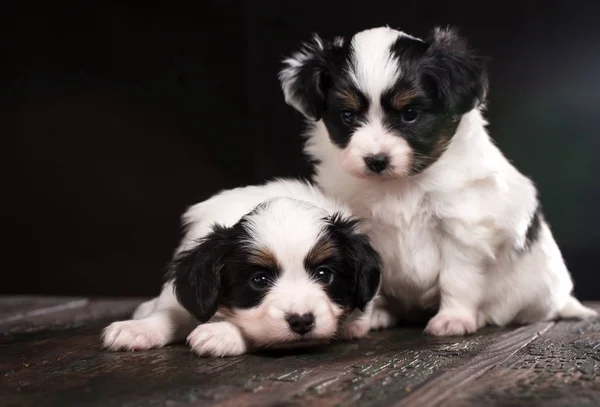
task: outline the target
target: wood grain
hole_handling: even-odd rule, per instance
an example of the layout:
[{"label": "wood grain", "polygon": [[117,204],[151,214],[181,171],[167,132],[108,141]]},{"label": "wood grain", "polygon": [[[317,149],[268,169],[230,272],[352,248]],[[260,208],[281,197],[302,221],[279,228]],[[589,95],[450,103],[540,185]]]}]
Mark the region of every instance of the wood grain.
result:
[{"label": "wood grain", "polygon": [[448,401],[453,393],[466,391],[473,381],[477,380],[491,369],[505,361],[519,350],[530,343],[550,329],[554,325],[553,321],[521,327],[498,337],[495,342],[488,347],[483,352],[461,366],[430,381],[420,389],[396,404],[396,407],[419,406],[438,406],[442,407],[448,405]]},{"label": "wood grain", "polygon": [[[544,335],[521,349],[483,377],[470,385],[468,393],[454,392],[446,404],[454,406],[467,406],[484,405],[489,407],[515,405],[559,407],[584,406],[600,406],[600,319],[584,321],[560,321]],[[594,304],[595,310],[600,310],[599,304]]]},{"label": "wood grain", "polygon": [[128,299],[124,300],[106,299],[68,298],[63,299],[57,298],[31,298],[18,297],[0,299],[0,309],[4,306],[12,311],[0,316],[0,335],[7,335],[11,333],[26,332],[31,332],[52,329],[63,329],[69,326],[78,325],[101,320],[128,318],[138,304],[144,300],[140,299]]},{"label": "wood grain", "polygon": [[0,297],[0,326],[9,324],[16,321],[26,318],[28,314],[35,313],[40,310],[49,309],[76,301],[82,300],[87,301],[87,299],[79,298],[45,297],[13,296],[8,297]]},{"label": "wood grain", "polygon": [[[191,354],[186,346],[180,345],[144,352],[107,352],[100,348],[99,332],[110,320],[126,318],[140,300],[90,300],[85,305],[32,315],[16,310],[25,316],[0,338],[0,405],[29,406],[302,406],[490,406],[530,405],[535,406],[600,405],[597,362],[600,358],[600,321],[544,323],[513,329],[487,328],[470,337],[438,338],[423,336],[421,327],[407,327],[374,333],[367,339],[313,348],[268,352],[221,359],[202,359]],[[45,301],[43,309],[59,304]]]}]

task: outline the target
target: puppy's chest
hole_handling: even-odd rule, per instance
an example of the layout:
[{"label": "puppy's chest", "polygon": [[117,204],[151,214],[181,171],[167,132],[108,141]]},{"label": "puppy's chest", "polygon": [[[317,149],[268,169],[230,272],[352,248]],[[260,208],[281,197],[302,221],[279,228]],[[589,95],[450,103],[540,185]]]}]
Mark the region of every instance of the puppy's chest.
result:
[{"label": "puppy's chest", "polygon": [[422,306],[434,301],[437,296],[437,280],[441,264],[439,244],[439,222],[433,213],[427,197],[413,194],[407,196],[385,197],[372,201],[368,207],[365,201],[356,204],[354,210],[361,216],[368,220],[366,224],[368,233],[373,243],[380,253],[384,262],[383,288],[385,294],[390,295],[409,305]]}]

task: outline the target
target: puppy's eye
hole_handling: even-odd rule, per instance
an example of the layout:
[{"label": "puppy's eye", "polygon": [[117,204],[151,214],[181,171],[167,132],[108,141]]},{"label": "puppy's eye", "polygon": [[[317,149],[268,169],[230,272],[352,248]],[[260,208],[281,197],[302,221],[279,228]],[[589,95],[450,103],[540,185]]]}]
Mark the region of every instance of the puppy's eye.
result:
[{"label": "puppy's eye", "polygon": [[344,123],[348,125],[352,125],[355,123],[356,119],[356,114],[353,112],[349,110],[345,110],[341,112],[341,118]]},{"label": "puppy's eye", "polygon": [[264,272],[258,272],[251,277],[249,281],[250,287],[258,291],[263,291],[267,289],[271,284],[271,280],[268,274]]},{"label": "puppy's eye", "polygon": [[413,108],[405,108],[401,113],[401,117],[404,122],[409,123],[416,121],[419,115],[419,111],[417,109]]},{"label": "puppy's eye", "polygon": [[316,280],[325,285],[330,285],[333,280],[334,275],[333,274],[332,270],[325,266],[320,266],[316,269],[315,276]]}]

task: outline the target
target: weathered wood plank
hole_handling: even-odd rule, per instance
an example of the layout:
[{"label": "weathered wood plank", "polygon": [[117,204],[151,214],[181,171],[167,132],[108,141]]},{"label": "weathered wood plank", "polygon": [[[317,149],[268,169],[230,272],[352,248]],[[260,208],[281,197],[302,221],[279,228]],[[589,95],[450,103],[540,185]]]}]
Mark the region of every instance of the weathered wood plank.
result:
[{"label": "weathered wood plank", "polygon": [[[454,392],[446,401],[445,406],[473,406],[484,405],[488,407],[505,406],[551,407],[592,406],[600,406],[600,319],[578,322],[570,321],[561,321],[545,334],[523,348],[480,379],[470,384],[467,392]],[[600,311],[600,305],[590,304]]]},{"label": "weathered wood plank", "polygon": [[129,302],[93,301],[83,307],[34,317],[41,327],[33,325],[0,337],[0,405],[31,406],[184,406],[323,406],[340,405],[381,406],[394,405],[427,406],[431,405],[464,406],[546,405],[543,400],[558,406],[568,405],[567,400],[588,406],[598,402],[598,373],[596,363],[600,358],[600,322],[561,322],[533,341],[550,324],[540,324],[512,330],[489,328],[467,338],[436,338],[424,336],[421,328],[403,328],[375,333],[363,340],[300,350],[276,351],[225,359],[203,359],[195,357],[183,344],[146,352],[111,353],[100,350],[100,330],[109,320],[127,317],[139,300]]},{"label": "weathered wood plank", "polygon": [[334,404],[375,406],[397,400],[433,376],[464,363],[490,345],[503,331],[490,328],[473,337],[440,339],[422,336],[421,328],[396,329],[377,333],[364,340],[301,350],[277,351],[226,359],[201,359],[192,355],[184,345],[146,352],[113,353],[100,351],[99,335],[102,324],[53,331],[15,334],[0,339],[0,352],[3,356],[0,363],[0,405],[9,401],[17,405],[98,406],[209,405],[237,406],[302,405],[326,406]]},{"label": "weathered wood plank", "polygon": [[553,321],[521,327],[500,337],[481,353],[463,365],[432,380],[418,390],[396,404],[396,407],[423,406],[443,406],[453,393],[460,392],[466,392],[473,381],[479,378],[499,364],[505,361],[522,348],[550,329],[554,325]]},{"label": "weathered wood plank", "polygon": [[97,299],[91,300],[84,298],[50,299],[33,299],[17,298],[2,298],[2,304],[11,307],[11,312],[0,320],[0,335],[6,335],[13,333],[29,331],[30,332],[51,329],[62,329],[66,327],[101,320],[128,318],[134,309],[143,300],[139,299],[116,300],[112,299]]},{"label": "weathered wood plank", "polygon": [[82,298],[46,297],[16,296],[2,296],[0,299],[0,326],[25,318],[29,314],[39,312],[43,313],[43,310],[50,309],[76,301],[85,300]]}]

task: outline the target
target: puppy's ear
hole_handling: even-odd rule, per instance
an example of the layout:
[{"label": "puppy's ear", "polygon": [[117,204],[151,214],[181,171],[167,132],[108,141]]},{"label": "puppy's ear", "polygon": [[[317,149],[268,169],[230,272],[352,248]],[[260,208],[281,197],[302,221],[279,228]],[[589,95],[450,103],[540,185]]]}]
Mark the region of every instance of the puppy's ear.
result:
[{"label": "puppy's ear", "polygon": [[423,68],[425,82],[434,90],[436,96],[452,116],[459,116],[466,113],[484,102],[486,97],[488,86],[487,73],[483,59],[477,56],[469,47],[467,43],[458,33],[455,29],[436,27],[431,32],[426,41],[429,46]]},{"label": "puppy's ear", "polygon": [[335,213],[330,219],[332,225],[337,234],[337,238],[346,260],[354,270],[355,276],[353,306],[364,312],[367,304],[373,299],[379,287],[381,276],[381,259],[379,254],[373,247],[368,237],[358,230],[359,221],[353,219],[349,219]]},{"label": "puppy's ear", "polygon": [[219,305],[221,289],[221,271],[224,266],[224,258],[232,246],[230,235],[231,229],[215,225],[212,232],[199,241],[197,245],[190,249],[177,253],[169,264],[166,278],[173,282],[175,294],[180,304],[202,323],[208,321],[216,312]]},{"label": "puppy's ear", "polygon": [[315,34],[311,41],[304,43],[299,51],[283,61],[283,67],[279,74],[279,78],[284,95],[286,103],[302,113],[306,118],[317,121],[321,119],[325,106],[327,82],[327,60],[331,44]]}]

